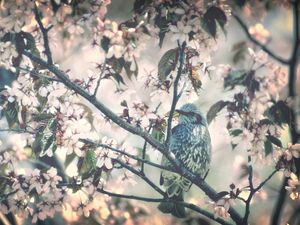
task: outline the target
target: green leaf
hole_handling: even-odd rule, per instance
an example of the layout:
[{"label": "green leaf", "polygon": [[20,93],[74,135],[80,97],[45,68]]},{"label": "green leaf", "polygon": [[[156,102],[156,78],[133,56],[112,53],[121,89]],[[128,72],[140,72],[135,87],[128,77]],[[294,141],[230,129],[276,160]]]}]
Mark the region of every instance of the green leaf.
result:
[{"label": "green leaf", "polygon": [[151,136],[158,141],[162,142],[163,141],[164,141],[165,136],[163,132],[160,130],[153,128],[151,132]]},{"label": "green leaf", "polygon": [[270,108],[266,110],[265,115],[273,122],[281,126],[282,124],[287,123],[285,124],[290,124],[291,120],[291,114],[292,114],[291,110],[285,101],[280,100],[276,102],[274,102],[274,105],[270,107]]},{"label": "green leaf", "polygon": [[94,171],[96,168],[96,164],[97,160],[95,154],[94,149],[89,149],[86,153],[85,157],[84,157],[81,165],[79,169],[80,173],[82,176],[83,177],[89,177],[92,171]]},{"label": "green leaf", "polygon": [[140,14],[153,2],[150,0],[135,0],[133,7],[133,11],[139,14]]},{"label": "green leaf", "polygon": [[107,53],[109,48],[110,40],[109,38],[104,36],[101,40],[101,46],[103,50]]},{"label": "green leaf", "polygon": [[274,124],[271,120],[267,119],[264,119],[260,120],[259,124],[262,125],[270,125]]},{"label": "green leaf", "polygon": [[234,129],[229,131],[231,136],[237,136],[241,134],[242,133],[244,132],[240,129]]},{"label": "green leaf", "polygon": [[207,123],[210,124],[213,119],[217,116],[218,112],[219,112],[230,102],[226,101],[221,101],[223,100],[219,101],[210,107],[209,111],[207,113]]},{"label": "green leaf", "polygon": [[40,122],[41,121],[48,120],[54,117],[54,115],[50,113],[42,113],[38,114],[33,114],[32,117],[33,115],[33,120],[36,121]]},{"label": "green leaf", "polygon": [[[138,65],[135,59],[134,60],[133,62],[128,62],[124,63],[124,68],[127,75],[130,80],[133,74],[136,78],[138,74]],[[135,63],[136,68],[135,69],[133,72],[130,68],[132,63]]]},{"label": "green leaf", "polygon": [[233,57],[232,59],[235,64],[239,62],[240,61],[246,60],[245,59],[247,51],[248,53],[247,48],[247,43],[246,41],[243,41],[239,42],[233,45],[232,50],[234,54],[233,53]]},{"label": "green leaf", "polygon": [[165,81],[167,77],[171,72],[171,71],[175,69],[175,64],[174,66],[177,56],[178,52],[178,48],[174,48],[176,49],[171,49],[166,52],[165,53],[161,58],[158,65],[158,70],[159,80],[161,81]]},{"label": "green leaf", "polygon": [[272,143],[268,140],[266,140],[264,144],[265,150],[265,154],[266,156],[273,152],[273,148]]},{"label": "green leaf", "polygon": [[115,79],[118,84],[122,83],[123,84],[125,85],[124,79],[123,78],[120,74],[116,73],[112,73],[111,76]]},{"label": "green leaf", "polygon": [[267,135],[267,138],[270,142],[279,147],[282,147],[282,145],[281,141],[277,138],[271,135]]},{"label": "green leaf", "polygon": [[10,103],[9,101],[7,105],[7,107],[3,110],[10,129],[12,127],[17,123],[18,123],[18,112],[19,108],[15,100],[14,102]]},{"label": "green leaf", "polygon": [[121,73],[125,63],[125,60],[122,58],[116,59],[118,58],[113,57],[107,60],[108,65],[110,65],[115,72],[120,74]]},{"label": "green leaf", "polygon": [[44,156],[50,148],[53,153],[57,150],[56,137],[57,119],[55,118],[51,118],[45,126],[40,128],[35,140],[33,143],[32,148],[36,156],[40,157]]},{"label": "green leaf", "polygon": [[234,3],[240,7],[242,8],[245,4],[246,2],[246,0],[234,0]]},{"label": "green leaf", "polygon": [[159,28],[160,32],[159,30],[159,44],[160,48],[162,47],[165,36],[168,30],[168,25],[169,23],[167,19],[161,15],[160,11],[156,17],[155,17],[154,21],[155,25]]},{"label": "green leaf", "polygon": [[244,85],[245,80],[247,75],[247,72],[244,70],[234,70],[230,72],[224,80],[224,89],[228,88],[232,89],[237,85]]},{"label": "green leaf", "polygon": [[74,153],[67,155],[65,160],[64,163],[64,167],[67,168],[73,161],[73,160],[78,156]]}]

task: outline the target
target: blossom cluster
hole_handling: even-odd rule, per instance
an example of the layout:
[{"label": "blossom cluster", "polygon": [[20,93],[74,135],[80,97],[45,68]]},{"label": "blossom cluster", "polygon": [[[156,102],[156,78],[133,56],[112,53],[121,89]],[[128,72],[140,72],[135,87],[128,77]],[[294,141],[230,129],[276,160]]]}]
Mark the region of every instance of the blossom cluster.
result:
[{"label": "blossom cluster", "polygon": [[[253,61],[253,64],[249,71],[243,70],[235,70],[230,67],[222,66],[224,73],[224,87],[232,89],[239,86],[239,88],[235,88],[240,91],[234,94],[233,101],[226,102],[228,115],[227,114],[228,122],[227,127],[231,135],[233,136],[232,141],[233,147],[238,150],[247,151],[257,160],[265,160],[265,157],[270,153],[270,149],[266,149],[266,142],[270,142],[276,145],[281,145],[280,141],[281,131],[281,124],[287,121],[278,121],[271,115],[272,113],[267,110],[278,103],[281,100],[277,100],[279,90],[283,89],[286,83],[287,75],[280,67],[269,61],[266,54],[261,51],[256,53],[251,49],[249,49],[249,53]],[[259,73],[261,68],[265,68],[268,72]],[[288,104],[282,101],[281,104]]]},{"label": "blossom cluster", "polygon": [[[99,177],[97,182],[94,177],[83,178],[83,176],[68,177],[64,172],[52,167],[40,169],[37,168],[33,169],[27,167],[23,168],[19,163],[20,161],[27,162],[26,158],[20,159],[17,150],[4,150],[1,141],[0,146],[1,150],[0,155],[1,163],[0,167],[2,171],[1,178],[7,185],[1,191],[1,195],[5,201],[0,201],[0,211],[5,214],[11,213],[19,218],[23,219],[30,217],[33,224],[40,220],[44,220],[49,217],[53,217],[56,212],[63,212],[71,209],[78,217],[83,216],[88,217],[92,210],[96,210],[104,222],[110,218],[119,215],[113,220],[125,219],[129,219],[132,213],[128,213],[128,218],[123,218],[122,213],[127,211],[127,207],[114,212],[108,211],[114,204],[108,196],[101,194],[101,190],[107,185],[103,177]],[[111,170],[112,160],[115,157],[103,147],[94,150],[97,157],[97,167],[104,170]],[[136,155],[135,149],[125,144],[119,149]],[[129,158],[121,154],[119,158],[129,164],[135,164],[136,162]],[[103,138],[102,143],[112,147],[115,142],[111,139]],[[130,174],[124,175],[129,182],[132,179]],[[36,163],[43,166],[47,165],[38,159]],[[118,188],[120,193],[124,191],[124,188]],[[26,146],[23,146],[21,151],[25,151]],[[110,181],[107,178],[107,182],[115,182],[114,180]],[[125,179],[124,177],[120,176],[120,179]]]}]

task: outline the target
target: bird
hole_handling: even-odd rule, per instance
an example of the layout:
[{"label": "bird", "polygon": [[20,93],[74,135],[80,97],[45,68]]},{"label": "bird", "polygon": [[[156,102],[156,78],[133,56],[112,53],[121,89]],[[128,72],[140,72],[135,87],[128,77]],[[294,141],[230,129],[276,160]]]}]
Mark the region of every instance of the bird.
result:
[{"label": "bird", "polygon": [[[189,103],[183,105],[180,109],[175,111],[179,114],[178,124],[172,128],[171,133],[169,147],[169,152],[187,169],[203,178],[207,175],[211,160],[211,140],[206,119],[198,107],[195,104]],[[179,218],[183,218],[186,217],[185,207],[179,202],[184,200],[184,192],[188,192],[192,184],[189,180],[174,172],[163,170],[160,177],[160,185],[163,185],[166,190],[167,197],[175,202],[166,201],[159,204],[158,209],[164,213],[169,213]],[[170,167],[173,165],[163,155],[161,165]]]}]

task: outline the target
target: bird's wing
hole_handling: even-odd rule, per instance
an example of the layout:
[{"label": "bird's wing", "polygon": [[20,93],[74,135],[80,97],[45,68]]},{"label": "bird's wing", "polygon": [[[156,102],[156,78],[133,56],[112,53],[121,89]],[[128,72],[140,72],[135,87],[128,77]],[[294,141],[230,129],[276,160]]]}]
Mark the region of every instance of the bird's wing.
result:
[{"label": "bird's wing", "polygon": [[172,133],[170,141],[170,151],[174,154],[176,158],[180,161],[191,171],[199,173],[203,176],[206,172],[211,159],[211,143],[209,133],[207,127],[203,126],[194,126],[196,127],[187,126],[184,124],[180,124],[172,129]]},{"label": "bird's wing", "polygon": [[192,141],[191,133],[186,125],[182,124],[179,124],[173,128],[172,131],[170,140],[170,144],[169,148],[172,153],[175,154],[176,158],[178,158],[182,152],[183,151],[186,149],[191,147],[192,143]]}]

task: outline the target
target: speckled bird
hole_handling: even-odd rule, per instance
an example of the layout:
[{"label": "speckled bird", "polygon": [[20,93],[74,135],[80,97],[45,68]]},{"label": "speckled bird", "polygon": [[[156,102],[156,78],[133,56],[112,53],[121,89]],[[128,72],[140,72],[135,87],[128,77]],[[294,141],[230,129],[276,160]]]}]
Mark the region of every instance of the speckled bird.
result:
[{"label": "speckled bird", "polygon": [[[211,142],[206,119],[198,107],[193,104],[185,104],[179,110],[175,110],[179,113],[179,118],[178,125],[172,128],[170,140],[169,150],[175,157],[178,160],[189,170],[203,178],[206,174],[208,172],[211,159]],[[160,184],[166,188],[166,192],[169,198],[178,201],[183,201],[183,194],[189,190],[191,186],[191,182],[178,174],[167,171],[161,171]],[[164,213],[170,213],[175,216],[181,218],[185,217],[185,208],[179,204],[167,202],[162,202],[157,208]],[[170,162],[164,157],[162,159],[162,165],[167,166],[171,166]]]}]

